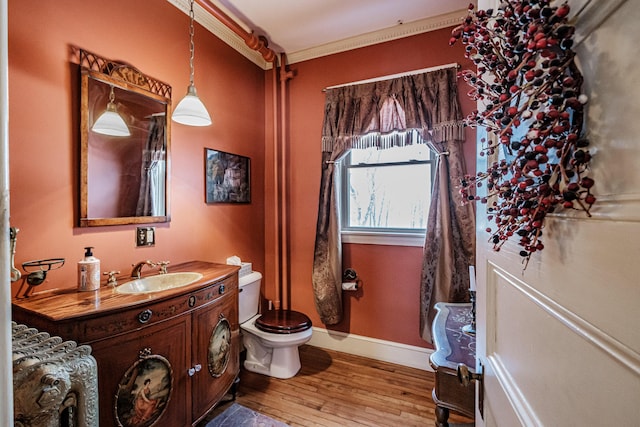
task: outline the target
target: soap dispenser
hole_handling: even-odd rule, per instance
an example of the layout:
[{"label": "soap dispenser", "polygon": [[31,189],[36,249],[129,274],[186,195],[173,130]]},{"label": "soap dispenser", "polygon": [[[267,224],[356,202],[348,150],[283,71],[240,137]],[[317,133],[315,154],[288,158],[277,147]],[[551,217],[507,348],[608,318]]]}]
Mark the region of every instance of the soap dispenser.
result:
[{"label": "soap dispenser", "polygon": [[94,291],[100,288],[100,260],[93,256],[92,251],[93,247],[85,247],[85,251],[84,258],[78,262],[78,291]]}]

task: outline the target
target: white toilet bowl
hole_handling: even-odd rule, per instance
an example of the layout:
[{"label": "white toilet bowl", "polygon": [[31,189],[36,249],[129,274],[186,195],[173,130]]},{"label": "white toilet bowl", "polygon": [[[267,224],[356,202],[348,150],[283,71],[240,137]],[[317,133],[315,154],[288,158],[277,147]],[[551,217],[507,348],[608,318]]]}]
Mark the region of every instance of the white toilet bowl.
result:
[{"label": "white toilet bowl", "polygon": [[276,310],[268,311],[263,315],[258,313],[260,294],[260,286],[262,275],[256,271],[239,278],[240,293],[239,298],[239,318],[243,345],[246,350],[246,359],[243,366],[250,371],[278,378],[285,379],[295,376],[301,367],[298,347],[309,341],[312,335],[311,322],[307,316],[298,312],[287,310]]},{"label": "white toilet bowl", "polygon": [[298,348],[310,340],[312,335],[312,328],[303,331],[289,334],[279,334],[262,331],[256,327],[255,322],[261,315],[256,315],[248,321],[240,325],[243,335],[243,343],[247,351],[244,367],[250,371],[278,378],[285,379],[295,376],[301,367]]}]

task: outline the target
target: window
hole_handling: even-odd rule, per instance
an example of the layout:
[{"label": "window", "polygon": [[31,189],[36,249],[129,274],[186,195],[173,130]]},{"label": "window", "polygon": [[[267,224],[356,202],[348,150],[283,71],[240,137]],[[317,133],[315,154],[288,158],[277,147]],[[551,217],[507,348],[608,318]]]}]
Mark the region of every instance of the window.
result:
[{"label": "window", "polygon": [[417,144],[381,149],[374,147],[363,149],[352,149],[342,162],[342,186],[340,195],[343,240],[347,242],[411,245],[423,245],[431,193],[432,181],[435,168],[435,156],[426,144]]}]

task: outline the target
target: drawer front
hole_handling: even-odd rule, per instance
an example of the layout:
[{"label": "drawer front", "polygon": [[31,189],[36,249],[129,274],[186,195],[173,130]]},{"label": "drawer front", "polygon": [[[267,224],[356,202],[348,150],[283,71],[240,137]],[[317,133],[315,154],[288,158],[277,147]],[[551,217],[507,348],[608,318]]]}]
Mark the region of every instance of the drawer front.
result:
[{"label": "drawer front", "polygon": [[151,304],[144,305],[121,312],[93,318],[74,324],[76,340],[84,344],[89,344],[96,341],[143,328],[192,311],[203,305],[208,304],[237,289],[237,278],[233,276],[221,281],[217,282],[202,289],[166,300]]},{"label": "drawer front", "polygon": [[475,386],[472,384],[466,387],[461,384],[457,377],[457,373],[446,369],[440,368],[436,370],[436,382],[433,393],[434,402],[438,405],[453,410],[469,417],[474,417],[475,393]]}]

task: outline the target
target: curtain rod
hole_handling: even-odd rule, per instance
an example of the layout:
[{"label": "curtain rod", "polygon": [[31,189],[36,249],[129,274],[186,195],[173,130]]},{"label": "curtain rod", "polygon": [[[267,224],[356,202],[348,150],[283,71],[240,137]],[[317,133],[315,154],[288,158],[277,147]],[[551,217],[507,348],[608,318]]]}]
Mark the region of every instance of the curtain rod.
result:
[{"label": "curtain rod", "polygon": [[452,63],[411,71],[390,75],[346,83],[327,87],[321,90],[324,92],[329,89],[353,85],[368,83],[396,78],[405,76],[418,74],[450,68],[460,68],[459,63]]}]

